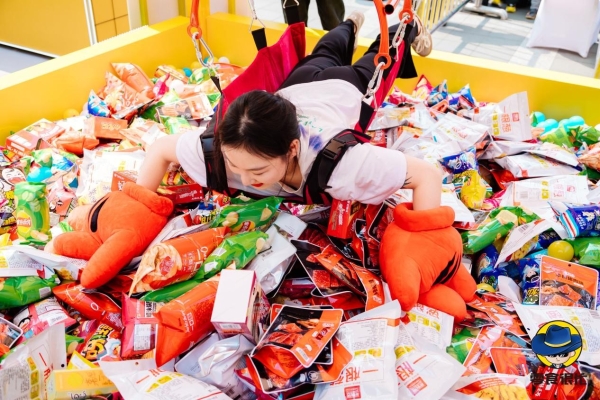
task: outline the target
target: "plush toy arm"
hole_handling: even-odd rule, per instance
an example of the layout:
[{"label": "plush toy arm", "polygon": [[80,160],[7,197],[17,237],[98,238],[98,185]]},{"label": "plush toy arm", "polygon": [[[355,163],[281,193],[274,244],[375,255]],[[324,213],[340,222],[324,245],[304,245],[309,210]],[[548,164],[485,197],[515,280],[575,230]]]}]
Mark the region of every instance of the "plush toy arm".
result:
[{"label": "plush toy arm", "polygon": [[393,266],[388,266],[384,277],[389,286],[391,297],[398,300],[403,311],[407,311],[411,309],[415,306],[418,300],[421,287],[421,275],[418,264],[413,260],[409,258],[399,258],[392,263]]},{"label": "plush toy arm", "polygon": [[447,282],[444,284],[449,287],[458,293],[464,301],[468,303],[474,299],[477,288],[476,282],[462,263],[455,275]]},{"label": "plush toy arm", "polygon": [[127,182],[123,187],[123,192],[129,196],[143,204],[147,207],[154,213],[167,218],[173,211],[173,204],[171,200],[165,197],[153,192],[146,188],[131,182]]},{"label": "plush toy arm", "polygon": [[54,253],[65,256],[75,258],[87,260],[91,258],[101,245],[90,233],[86,232],[73,231],[64,233],[52,240]]},{"label": "plush toy arm", "polygon": [[419,303],[438,310],[441,310],[451,315],[455,318],[455,322],[461,322],[466,318],[467,310],[465,302],[456,291],[445,285],[437,284],[432,287],[429,291],[422,293],[419,297]]},{"label": "plush toy arm", "polygon": [[446,206],[442,206],[431,209],[414,211],[412,208],[412,203],[400,203],[394,210],[394,222],[401,228],[407,231],[414,232],[436,230],[451,227],[454,221],[455,215],[453,208]]},{"label": "plush toy arm", "polygon": [[131,262],[131,260],[140,254],[139,246],[131,242],[133,236],[131,231],[127,230],[121,230],[112,234],[98,249],[90,259],[81,276],[81,284],[86,288],[94,289],[107,283],[119,273],[121,269]]}]

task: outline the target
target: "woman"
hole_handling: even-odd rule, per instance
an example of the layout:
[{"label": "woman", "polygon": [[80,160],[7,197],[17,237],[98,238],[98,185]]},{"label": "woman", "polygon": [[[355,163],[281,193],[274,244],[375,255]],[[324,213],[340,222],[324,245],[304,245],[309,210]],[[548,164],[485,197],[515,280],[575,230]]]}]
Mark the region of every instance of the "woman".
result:
[{"label": "woman", "polygon": [[[246,93],[232,102],[217,129],[215,143],[215,157],[224,161],[227,182],[230,187],[251,194],[288,197],[301,195],[308,175],[317,156],[334,137],[344,130],[354,128],[359,118],[362,97],[375,70],[373,61],[379,46],[379,36],[363,57],[351,66],[356,35],[364,19],[363,13],[353,12],[348,19],[322,37],[312,53],[298,64],[276,94],[259,91]],[[365,144],[348,148],[327,180],[326,194],[338,200],[354,200],[367,204],[379,204],[399,189],[404,188],[413,189],[414,210],[421,210],[439,207],[441,198],[441,175],[435,167],[424,161],[404,155],[400,152]],[[157,140],[149,149],[137,183],[151,190],[156,190],[170,162],[179,163],[188,174],[202,186],[206,186],[207,176],[199,132],[191,131]],[[431,51],[431,37],[416,17],[414,22],[407,26],[404,40],[406,44],[399,76],[407,78],[417,77],[410,52],[411,43],[419,54],[426,55]],[[389,28],[390,43],[397,29],[397,25]]]}]

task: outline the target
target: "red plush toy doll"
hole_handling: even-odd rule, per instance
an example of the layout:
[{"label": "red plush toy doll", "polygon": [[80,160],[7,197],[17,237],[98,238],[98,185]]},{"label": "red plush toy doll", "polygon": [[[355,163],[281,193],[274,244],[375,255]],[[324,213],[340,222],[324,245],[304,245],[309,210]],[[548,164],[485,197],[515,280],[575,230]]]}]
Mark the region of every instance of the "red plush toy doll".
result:
[{"label": "red plush toy doll", "polygon": [[460,235],[452,226],[454,219],[454,212],[452,208],[444,206],[428,210],[413,211],[412,204],[403,203],[397,206],[394,212],[394,222],[387,227],[382,239],[380,253],[381,272],[389,287],[393,299],[398,299],[404,311],[408,311],[417,303],[434,308],[454,316],[456,321],[462,321],[466,316],[466,303],[475,297],[476,283],[462,263],[462,241]]}]

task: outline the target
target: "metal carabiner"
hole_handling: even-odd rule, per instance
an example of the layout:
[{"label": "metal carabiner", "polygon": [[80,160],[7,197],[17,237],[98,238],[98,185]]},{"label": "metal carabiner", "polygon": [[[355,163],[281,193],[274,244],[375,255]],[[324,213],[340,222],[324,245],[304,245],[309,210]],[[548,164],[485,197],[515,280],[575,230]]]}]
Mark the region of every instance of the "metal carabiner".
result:
[{"label": "metal carabiner", "polygon": [[406,20],[407,21],[409,17],[405,15],[402,19],[394,36],[392,42],[392,47],[397,50],[405,35],[406,28],[407,24]]},{"label": "metal carabiner", "polygon": [[377,65],[374,74],[368,85],[367,90],[365,94],[362,99],[366,104],[371,105],[373,99],[381,84],[385,67],[385,63],[381,62]]},{"label": "metal carabiner", "polygon": [[253,25],[254,21],[258,21],[262,26],[262,28],[266,28],[265,24],[259,19],[256,13],[254,2],[254,0],[248,0],[248,4],[250,8],[252,15],[252,19],[249,28],[249,32],[252,32]]},{"label": "metal carabiner", "polygon": [[[198,32],[194,32],[192,36],[192,40],[195,50],[197,59],[203,66],[209,68],[210,73],[213,74],[212,69],[213,71],[214,56],[211,50],[205,41],[202,36],[200,36]],[[208,61],[206,62],[204,61],[201,49],[202,45],[206,51],[208,55]]]},{"label": "metal carabiner", "polygon": [[[285,0],[282,7],[285,9],[286,7],[287,9],[287,4],[288,0]],[[299,1],[297,0],[292,0],[294,1],[296,6],[299,6]]]}]

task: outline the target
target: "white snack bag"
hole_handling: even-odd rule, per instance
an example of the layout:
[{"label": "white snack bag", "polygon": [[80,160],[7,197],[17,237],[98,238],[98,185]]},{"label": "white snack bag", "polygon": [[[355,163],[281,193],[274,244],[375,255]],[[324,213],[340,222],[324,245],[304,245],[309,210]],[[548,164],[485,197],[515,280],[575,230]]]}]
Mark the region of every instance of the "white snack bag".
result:
[{"label": "white snack bag", "polygon": [[583,176],[559,175],[543,178],[537,178],[518,181],[511,183],[512,191],[511,196],[506,197],[507,201],[513,201],[510,205],[519,206],[524,206],[529,208],[536,207],[546,207],[549,201],[556,201],[574,204],[590,204],[587,197],[589,192],[588,188],[587,177]]},{"label": "white snack bag", "polygon": [[61,370],[66,368],[65,328],[62,323],[48,328],[41,333],[15,348],[14,352],[8,356],[1,365],[0,374],[0,399],[5,400],[38,399],[45,399],[46,384],[52,370]]},{"label": "white snack bag", "polygon": [[533,148],[526,150],[527,153],[533,154],[547,158],[575,167],[576,167],[580,164],[576,155],[570,151],[564,148],[552,143],[544,143],[537,145]]},{"label": "white snack bag", "polygon": [[491,134],[496,139],[500,139],[516,141],[523,141],[532,140],[532,136],[529,115],[529,106],[526,92],[521,92],[510,96],[499,103],[495,105],[489,105],[480,109],[478,114],[472,114],[472,118],[477,122],[485,125],[491,128]]},{"label": "white snack bag", "polygon": [[268,248],[257,255],[246,268],[246,269],[255,271],[258,281],[266,295],[278,287],[287,272],[289,267],[294,259],[296,248],[278,232],[277,227],[272,226],[266,232],[269,237],[267,241]]},{"label": "white snack bag", "polygon": [[396,359],[396,372],[398,380],[398,399],[425,400],[438,399],[451,388],[466,370],[459,362],[442,350],[418,336],[410,335],[406,326],[401,323],[399,327],[399,334],[395,349]]},{"label": "white snack bag", "polygon": [[572,167],[556,161],[531,154],[522,154],[518,155],[495,159],[495,160],[500,166],[509,171],[517,178],[522,178],[549,177],[557,175],[578,175],[580,171]]},{"label": "white snack bag", "polygon": [[582,350],[579,360],[594,365],[600,365],[600,315],[598,311],[581,308],[554,306],[537,306],[529,305],[525,306],[517,303],[513,303],[515,309],[527,332],[532,340],[540,327],[544,324],[551,321],[560,320],[568,322],[575,326],[581,335],[583,343]]},{"label": "white snack bag", "polygon": [[168,371],[156,367],[155,359],[142,359],[137,360],[114,362],[99,362],[104,373],[115,385],[125,400],[164,400],[168,399],[187,400],[207,399],[214,400],[225,400],[230,398],[218,389],[211,385],[180,373]]},{"label": "white snack bag", "polygon": [[519,154],[536,147],[536,144],[532,143],[525,142],[505,141],[493,141],[489,146],[480,159],[489,160]]},{"label": "white snack bag", "polygon": [[92,204],[111,191],[112,178],[115,171],[139,171],[145,157],[145,151],[123,152],[115,152],[84,149],[84,153],[83,162],[80,169],[80,184],[77,189],[76,194],[79,200],[80,204]]},{"label": "white snack bag", "polygon": [[525,245],[538,235],[552,228],[553,224],[550,220],[540,219],[514,228],[508,235],[504,243],[495,265],[496,266],[502,263],[517,260],[523,258],[535,247],[535,243],[531,243],[531,245],[522,252],[518,253]]},{"label": "white snack bag", "polygon": [[[451,207],[455,213],[455,222],[475,222],[474,216],[471,212],[458,198],[456,194],[456,190],[454,184],[443,184],[442,188],[441,205]],[[409,202],[412,202],[413,193],[412,189],[400,189],[394,193],[393,198],[397,204]]]},{"label": "white snack bag", "polygon": [[440,399],[445,400],[469,400],[473,399],[490,400],[529,400],[527,392],[528,377],[500,374],[476,374],[460,378],[456,384]]},{"label": "white snack bag", "polygon": [[72,258],[54,254],[28,246],[7,246],[2,248],[0,255],[5,251],[12,250],[23,254],[35,262],[40,263],[56,271],[57,275],[59,276],[64,280],[78,280],[79,273],[87,264],[86,260]]},{"label": "white snack bag", "polygon": [[406,328],[412,337],[419,337],[424,339],[433,344],[443,351],[450,345],[453,331],[454,318],[448,314],[421,304],[417,303],[410,311],[406,312],[407,318],[403,316],[403,320],[409,319]]},{"label": "white snack bag", "polygon": [[[490,134],[490,130],[488,126],[451,114],[446,114],[433,126],[422,134],[422,139],[429,139],[437,143],[449,144],[456,143],[460,146],[462,152],[470,148]],[[452,154],[458,154],[456,152]]]},{"label": "white snack bag", "polygon": [[339,379],[334,383],[316,385],[314,400],[344,400],[351,398],[366,400],[396,400],[398,396],[397,378],[395,372],[395,356],[394,349],[398,336],[398,326],[401,313],[400,305],[397,301],[393,301],[356,316],[341,325],[336,335],[338,339],[354,356],[353,361],[343,370]]},{"label": "white snack bag", "polygon": [[244,399],[249,398],[250,393],[246,386],[237,378],[235,370],[242,357],[253,349],[254,345],[243,336],[237,335],[220,341],[218,333],[214,333],[193,349],[174,366],[178,372],[189,375],[206,383],[211,384],[220,389],[230,397],[240,399]]},{"label": "white snack bag", "polygon": [[273,223],[278,229],[279,233],[285,237],[290,240],[292,239],[297,240],[307,227],[307,223],[298,217],[288,213],[284,212],[280,212],[277,217]]}]

